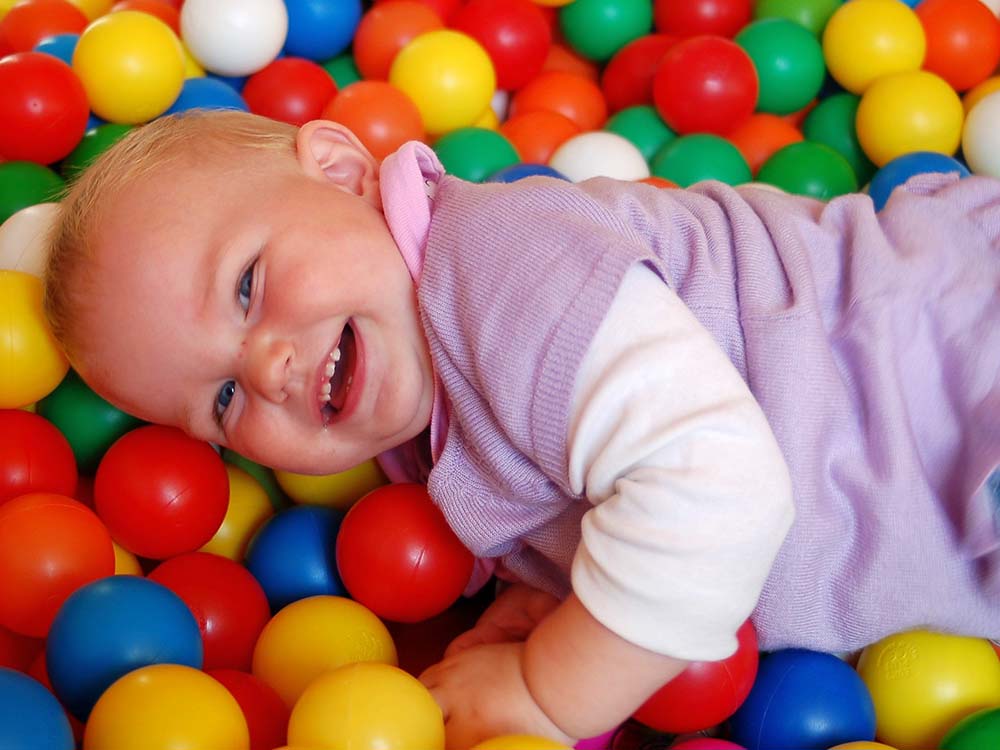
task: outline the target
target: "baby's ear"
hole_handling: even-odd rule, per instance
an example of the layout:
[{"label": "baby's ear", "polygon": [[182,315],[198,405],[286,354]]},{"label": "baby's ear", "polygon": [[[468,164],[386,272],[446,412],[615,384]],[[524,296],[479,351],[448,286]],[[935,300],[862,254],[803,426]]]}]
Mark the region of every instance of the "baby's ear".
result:
[{"label": "baby's ear", "polygon": [[301,167],[311,178],[332,182],[354,194],[370,200],[379,201],[378,180],[378,162],[351,131],[339,123],[322,120],[313,120],[300,127],[296,141],[297,157]]}]

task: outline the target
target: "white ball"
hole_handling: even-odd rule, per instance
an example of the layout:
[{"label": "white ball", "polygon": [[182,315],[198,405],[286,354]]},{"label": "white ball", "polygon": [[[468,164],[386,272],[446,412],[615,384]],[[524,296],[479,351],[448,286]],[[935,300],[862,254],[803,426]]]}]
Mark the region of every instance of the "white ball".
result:
[{"label": "white ball", "polygon": [[24,208],[11,215],[0,227],[0,269],[18,271],[42,277],[47,259],[48,242],[48,233],[58,215],[59,207],[58,203],[41,203]]},{"label": "white ball", "polygon": [[594,177],[601,176],[630,181],[639,180],[650,176],[649,166],[641,153],[635,145],[625,138],[617,134],[603,131],[591,131],[576,135],[561,144],[550,158],[549,165],[573,182],[578,182]]},{"label": "white ball", "polygon": [[967,115],[963,129],[962,146],[963,154],[971,171],[978,174],[1000,177],[1000,111],[1000,91],[989,95],[978,102]]},{"label": "white ball", "polygon": [[182,39],[193,56],[206,70],[225,76],[247,76],[260,70],[276,58],[285,43],[288,27],[288,15],[284,0],[186,0],[180,14]]},{"label": "white ball", "polygon": [[1000,14],[1000,0],[979,0],[986,6],[996,15]]}]

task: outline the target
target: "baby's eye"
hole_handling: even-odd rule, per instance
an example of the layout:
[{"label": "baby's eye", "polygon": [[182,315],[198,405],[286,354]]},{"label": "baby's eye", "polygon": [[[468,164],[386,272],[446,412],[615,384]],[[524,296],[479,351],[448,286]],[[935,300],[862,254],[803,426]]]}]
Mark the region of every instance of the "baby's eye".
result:
[{"label": "baby's eye", "polygon": [[222,418],[231,401],[235,394],[236,386],[235,381],[229,379],[221,387],[217,395],[214,410],[216,421],[221,424]]},{"label": "baby's eye", "polygon": [[244,312],[248,311],[253,285],[254,273],[256,262],[255,260],[246,270],[241,277],[239,283],[237,293],[237,298],[240,305]]}]

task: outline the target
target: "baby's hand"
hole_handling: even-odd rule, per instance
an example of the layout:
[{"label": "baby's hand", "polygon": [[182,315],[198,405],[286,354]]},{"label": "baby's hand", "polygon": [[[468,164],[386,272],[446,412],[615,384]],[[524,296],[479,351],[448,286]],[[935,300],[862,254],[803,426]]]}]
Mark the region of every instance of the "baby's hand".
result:
[{"label": "baby's hand", "polygon": [[525,682],[521,665],[524,644],[511,642],[468,646],[426,670],[420,677],[442,708],[446,729],[446,747],[450,750],[467,750],[483,740],[506,734],[527,734],[548,737],[569,744],[573,741],[557,727],[534,701]]},{"label": "baby's hand", "polygon": [[539,622],[558,606],[559,601],[556,597],[522,583],[514,583],[504,590],[479,618],[474,628],[460,635],[451,642],[445,652],[445,657],[453,656],[470,647],[478,645],[524,641]]}]

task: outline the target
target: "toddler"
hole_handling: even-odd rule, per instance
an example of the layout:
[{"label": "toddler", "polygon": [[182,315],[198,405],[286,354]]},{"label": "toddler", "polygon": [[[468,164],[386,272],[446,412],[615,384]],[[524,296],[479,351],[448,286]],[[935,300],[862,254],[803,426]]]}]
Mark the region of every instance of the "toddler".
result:
[{"label": "toddler", "polygon": [[332,473],[377,455],[392,479],[423,481],[457,534],[479,559],[470,592],[495,574],[512,584],[422,678],[445,711],[449,748],[466,748],[486,737],[519,731],[569,741],[614,727],[691,660],[720,660],[735,651],[738,626],[752,614],[762,648],[856,649],[894,632],[916,627],[1000,637],[997,512],[989,480],[1000,459],[1000,182],[928,174],[899,189],[879,215],[863,194],[823,203],[752,185],[734,189],[714,182],[676,191],[597,178],[577,185],[546,178],[476,186],[446,175],[429,147],[411,142],[380,164],[339,124],[317,121],[295,128],[247,114],[213,112],[167,117],[136,129],[86,171],[65,199],[47,271],[45,310],[74,367],[96,391],[126,411],[232,448],[261,463],[298,472]]}]

